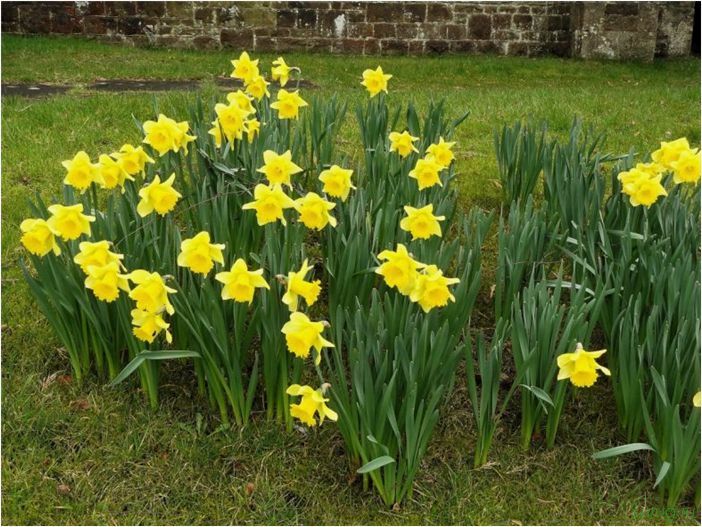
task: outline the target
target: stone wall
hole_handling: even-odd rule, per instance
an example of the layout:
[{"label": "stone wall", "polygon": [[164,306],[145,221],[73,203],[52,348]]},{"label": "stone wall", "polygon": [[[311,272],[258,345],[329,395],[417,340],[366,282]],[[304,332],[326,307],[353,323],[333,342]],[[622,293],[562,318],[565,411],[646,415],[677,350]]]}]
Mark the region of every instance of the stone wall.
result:
[{"label": "stone wall", "polygon": [[336,2],[2,2],[2,32],[23,34],[76,34],[105,41],[131,44],[203,49],[229,48],[277,52],[300,51],[371,54],[487,53],[530,56],[543,55],[649,59],[655,56],[689,54],[692,29],[692,2]]}]

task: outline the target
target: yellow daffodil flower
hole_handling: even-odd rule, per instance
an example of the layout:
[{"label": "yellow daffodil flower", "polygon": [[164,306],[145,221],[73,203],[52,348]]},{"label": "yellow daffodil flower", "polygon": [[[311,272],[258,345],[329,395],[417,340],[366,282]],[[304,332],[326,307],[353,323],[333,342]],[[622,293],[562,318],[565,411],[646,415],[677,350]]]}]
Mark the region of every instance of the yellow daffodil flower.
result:
[{"label": "yellow daffodil flower", "polygon": [[427,153],[432,156],[435,161],[444,168],[448,168],[454,159],[454,155],[451,149],[457,143],[453,142],[445,142],[442,136],[440,138],[439,143],[433,144],[427,148]]},{"label": "yellow daffodil flower", "polygon": [[281,331],[285,334],[287,347],[289,351],[298,357],[305,358],[309,356],[311,348],[314,347],[317,352],[315,359],[315,364],[319,364],[321,360],[321,351],[323,347],[334,347],[333,344],[322,337],[322,333],[325,325],[323,322],[312,322],[305,314],[298,312],[293,312],[290,316],[290,320],[284,325]]},{"label": "yellow daffodil flower", "polygon": [[408,131],[403,131],[402,133],[392,132],[389,134],[390,146],[390,152],[396,152],[403,158],[408,156],[413,152],[418,152],[417,148],[412,144],[420,138],[412,136]]},{"label": "yellow daffodil flower", "polygon": [[337,413],[330,409],[325,403],[329,401],[324,395],[325,385],[316,391],[308,385],[302,386],[297,384],[293,384],[286,389],[286,394],[295,397],[300,395],[302,398],[299,404],[290,404],[290,415],[312,428],[317,425],[315,414],[319,417],[319,426],[327,418],[332,421],[337,421],[338,417]]},{"label": "yellow daffodil flower", "polygon": [[211,122],[212,126],[208,131],[209,135],[213,136],[216,147],[219,148],[222,146],[222,130],[218,120],[217,119]]},{"label": "yellow daffodil flower", "polygon": [[58,232],[53,230],[47,221],[42,219],[25,219],[20,225],[20,229],[23,234],[21,238],[21,243],[29,252],[38,256],[43,256],[53,251],[55,255],[61,255],[61,248],[57,245],[55,236],[59,234]]},{"label": "yellow daffodil flower", "polygon": [[166,341],[172,343],[172,336],[168,329],[171,325],[166,323],[161,314],[153,312],[137,309],[133,309],[131,313],[133,329],[133,333],[137,339],[150,343],[156,338],[161,331],[165,331]]},{"label": "yellow daffodil flower", "polygon": [[413,259],[403,244],[397,244],[396,251],[385,250],[378,255],[378,259],[385,262],[378,267],[375,272],[383,277],[386,283],[390,287],[395,287],[403,294],[409,296],[414,290],[418,277],[418,269],[425,267],[425,265]]},{"label": "yellow daffodil flower", "polygon": [[696,407],[702,407],[702,392],[698,391],[693,397],[693,405]]},{"label": "yellow daffodil flower", "polygon": [[303,297],[308,307],[313,305],[317,300],[321,290],[320,281],[316,280],[312,282],[305,280],[306,274],[313,268],[307,264],[309,260],[305,259],[299,271],[292,271],[288,273],[286,282],[287,287],[286,292],[282,298],[283,303],[287,304],[291,313],[298,310],[299,297]]},{"label": "yellow daffodil flower", "polygon": [[308,103],[303,100],[299,95],[299,91],[289,92],[281,88],[277,94],[277,101],[270,105],[271,108],[278,110],[278,117],[281,119],[297,119],[299,115],[299,108],[308,106]]},{"label": "yellow daffodil flower", "polygon": [[313,192],[309,192],[303,197],[295,200],[295,207],[300,215],[299,219],[307,228],[319,230],[323,229],[328,224],[335,228],[337,224],[336,219],[328,213],[337,205],[325,200],[317,194]]},{"label": "yellow daffodil flower", "polygon": [[632,206],[636,206],[643,205],[649,208],[661,196],[666,196],[667,192],[660,182],[663,175],[651,176],[643,172],[634,169],[627,172],[618,174],[618,178],[622,183],[622,192],[628,195]]},{"label": "yellow daffodil flower", "polygon": [[675,184],[686,183],[697,183],[700,179],[700,152],[695,150],[689,150],[681,152],[676,161],[671,162],[671,166],[673,170],[674,180]]},{"label": "yellow daffodil flower", "polygon": [[153,147],[161,156],[165,155],[168,151],[178,152],[181,148],[187,153],[187,144],[195,140],[195,136],[188,135],[189,125],[187,122],[178,122],[160,113],[157,121],[146,121],[143,125],[145,136],[143,142]]},{"label": "yellow daffodil flower", "polygon": [[287,225],[284,215],[284,209],[295,207],[295,202],[283,192],[281,185],[277,184],[269,186],[258,184],[254,190],[254,201],[247,203],[242,206],[243,211],[252,209],[256,211],[257,221],[259,226],[280,220],[283,225]]},{"label": "yellow daffodil flower", "polygon": [[329,169],[325,170],[320,173],[319,179],[324,185],[322,191],[331,196],[339,198],[343,201],[346,201],[351,189],[357,189],[352,185],[351,178],[353,170],[340,168],[338,165],[332,165]]},{"label": "yellow daffodil flower", "polygon": [[244,110],[236,103],[231,103],[227,105],[221,103],[215,104],[215,112],[217,116],[218,127],[216,123],[212,123],[216,127],[216,131],[210,130],[210,135],[215,135],[216,140],[219,133],[219,142],[221,147],[221,135],[223,132],[228,141],[240,140],[243,136],[244,128],[244,124],[249,113]]},{"label": "yellow daffodil flower", "polygon": [[287,65],[283,57],[277,57],[279,58],[272,62],[271,75],[272,79],[279,82],[280,87],[284,87],[288,82],[290,73],[292,69],[291,67]]},{"label": "yellow daffodil flower", "polygon": [[248,53],[245,51],[241,53],[240,58],[231,61],[234,68],[233,72],[231,73],[231,77],[239,79],[246,83],[259,74],[258,64],[260,60],[251,60]]},{"label": "yellow daffodil flower", "polygon": [[437,184],[443,187],[439,174],[442,168],[431,156],[427,156],[424,158],[418,160],[413,170],[409,172],[409,177],[417,180],[418,184],[420,190],[431,187]]},{"label": "yellow daffodil flower", "polygon": [[62,165],[67,171],[63,183],[71,186],[83,193],[89,188],[92,183],[100,181],[100,176],[98,166],[92,163],[87,153],[83,151],[79,151],[71,160],[62,161]]},{"label": "yellow daffodil flower", "polygon": [[223,254],[224,244],[214,244],[210,243],[210,236],[208,232],[202,231],[192,238],[181,241],[181,251],[177,258],[177,266],[186,267],[196,273],[207,275],[213,267],[215,262],[222,264],[224,263]]},{"label": "yellow daffodil flower", "polygon": [[393,76],[389,74],[385,74],[380,66],[375,69],[377,70],[367,69],[362,73],[363,79],[361,83],[369,93],[371,98],[373,97],[382,91],[387,93],[388,82]]},{"label": "yellow daffodil flower", "polygon": [[146,164],[155,162],[144,150],[141,146],[135,148],[135,147],[130,144],[124,144],[119,151],[110,155],[117,160],[124,171],[131,176],[134,176],[144,172]]},{"label": "yellow daffodil flower", "polygon": [[103,154],[99,156],[98,168],[99,172],[99,178],[102,188],[107,189],[112,189],[118,186],[123,188],[126,180],[128,179],[133,181],[135,179],[123,169],[122,164],[117,161],[108,155]]},{"label": "yellow daffodil flower", "polygon": [[228,272],[221,272],[216,274],[215,279],[223,284],[222,295],[222,299],[227,300],[232,299],[238,302],[246,302],[250,304],[253,300],[254,293],[256,288],[270,289],[270,287],[263,277],[263,269],[253,271],[249,271],[247,265],[243,259],[237,259]]},{"label": "yellow daffodil flower", "polygon": [[183,196],[172,187],[175,179],[175,172],[166,180],[162,182],[157,174],[151,183],[139,190],[139,196],[141,199],[137,206],[137,211],[140,216],[144,217],[155,211],[162,216],[164,216],[173,209],[178,201]]},{"label": "yellow daffodil flower", "polygon": [[153,313],[158,313],[164,310],[170,314],[174,314],[174,309],[168,298],[168,293],[176,293],[176,289],[171,288],[167,286],[164,279],[159,273],[139,269],[132,272],[125,276],[136,285],[129,293],[130,298],[136,302],[137,309]]},{"label": "yellow daffodil flower", "polygon": [[228,93],[226,97],[227,101],[231,105],[235,105],[239,107],[247,116],[256,112],[256,111],[252,103],[252,97],[248,95],[244,92],[240,90],[236,90],[238,91]]},{"label": "yellow daffodil flower", "polygon": [[93,293],[97,299],[108,303],[112,302],[118,298],[120,290],[129,291],[129,286],[126,277],[119,273],[119,264],[115,261],[111,261],[103,265],[90,265],[87,269],[85,283],[86,288],[93,291]]},{"label": "yellow daffodil flower", "polygon": [[247,135],[247,139],[250,144],[253,143],[254,139],[259,135],[261,123],[256,119],[249,119],[244,122],[244,128]]},{"label": "yellow daffodil flower", "polygon": [[290,149],[282,154],[278,154],[270,149],[263,152],[264,166],[256,171],[264,174],[270,184],[286,185],[292,189],[291,176],[304,170],[292,161],[292,155]]},{"label": "yellow daffodil flower", "polygon": [[590,352],[584,350],[582,344],[578,343],[575,352],[571,353],[565,353],[557,357],[557,363],[559,370],[557,380],[570,379],[571,383],[578,387],[591,387],[597,381],[599,369],[607,376],[611,375],[609,370],[596,362],[596,359],[602,356],[607,350],[602,350]]},{"label": "yellow daffodil flower", "polygon": [[123,259],[123,255],[111,252],[110,249],[110,242],[106,240],[95,242],[84,241],[79,244],[79,252],[75,255],[73,260],[82,270],[86,274],[88,274],[88,268],[92,266],[102,267],[110,263],[114,263],[119,265],[121,259]]},{"label": "yellow daffodil flower", "polygon": [[47,222],[52,232],[58,233],[62,239],[67,241],[76,239],[83,234],[90,236],[91,233],[90,222],[95,221],[95,217],[83,214],[83,204],[77,204],[72,206],[54,205],[47,208],[51,215]]},{"label": "yellow daffodil flower", "polygon": [[660,142],[660,148],[651,154],[651,159],[656,163],[661,165],[665,168],[671,170],[674,168],[672,164],[673,162],[677,161],[681,153],[690,150],[690,146],[688,140],[685,138],[680,138],[670,142]]},{"label": "yellow daffodil flower", "polygon": [[461,281],[457,278],[450,278],[444,277],[442,271],[435,265],[428,265],[422,272],[418,274],[415,287],[410,295],[411,300],[418,303],[423,310],[427,312],[436,307],[443,307],[447,305],[449,300],[455,303],[455,298],[448,288],[449,285],[457,284]]},{"label": "yellow daffodil flower", "polygon": [[445,216],[433,216],[433,204],[418,209],[410,206],[404,206],[407,216],[401,220],[400,225],[401,229],[405,231],[410,232],[412,236],[412,240],[421,239],[427,239],[434,235],[441,237],[442,235],[441,228],[438,222],[445,220]]},{"label": "yellow daffodil flower", "polygon": [[245,92],[250,95],[258,101],[259,101],[265,96],[270,98],[270,93],[268,89],[268,83],[263,76],[257,75],[248,82],[245,87]]}]

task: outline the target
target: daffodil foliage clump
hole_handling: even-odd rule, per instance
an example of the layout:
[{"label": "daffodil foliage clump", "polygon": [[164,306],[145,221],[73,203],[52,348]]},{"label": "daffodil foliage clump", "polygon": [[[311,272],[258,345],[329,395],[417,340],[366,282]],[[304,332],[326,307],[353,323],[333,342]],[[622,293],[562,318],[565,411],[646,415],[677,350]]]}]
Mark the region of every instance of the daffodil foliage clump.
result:
[{"label": "daffodil foliage clump", "polygon": [[[496,331],[491,340],[479,335],[473,361],[468,360],[468,386],[478,429],[475,465],[485,464],[497,421],[514,393],[520,392],[522,446],[527,449],[542,436],[551,447],[568,397],[603,380],[612,383],[612,406],[616,407],[625,443],[593,454],[598,459],[640,450],[650,451],[655,483],[670,506],[685,496],[700,476],[700,151],[683,138],[663,143],[647,156],[602,154],[603,136],[584,129],[576,119],[567,142],[549,140],[546,127],[524,122],[502,129],[495,138],[504,204],[510,211],[500,224],[495,300]],[[516,374],[510,389],[501,395],[499,374],[503,366],[503,347],[509,341]]]},{"label": "daffodil foliage clump", "polygon": [[354,161],[335,151],[336,137],[347,107],[334,98],[324,100],[305,96],[291,86],[300,72],[280,58],[272,64],[271,77],[278,84],[273,94],[258,62],[245,53],[233,62],[233,74],[245,87],[208,104],[195,100],[188,116],[155,115],[139,124],[144,142],[116,146],[113,152],[93,157],[82,151],[65,161],[64,193],[47,204],[37,197],[29,218],[19,226],[30,263],[24,273],[38,304],[66,348],[77,380],[92,372],[116,385],[136,372],[151,404],[157,408],[161,360],[191,358],[199,395],[218,411],[224,424],[244,425],[255,411],[290,427],[295,419],[308,428],[337,420],[352,464],[390,505],[407,496],[438,417],[440,405],[451,385],[479,284],[480,248],[491,219],[476,210],[466,216],[456,211],[456,196],[452,186],[456,122],[446,120],[442,104],[431,104],[422,119],[412,105],[388,107],[388,75],[380,69],[364,71],[362,82],[371,97],[355,111],[362,134],[361,159]]}]

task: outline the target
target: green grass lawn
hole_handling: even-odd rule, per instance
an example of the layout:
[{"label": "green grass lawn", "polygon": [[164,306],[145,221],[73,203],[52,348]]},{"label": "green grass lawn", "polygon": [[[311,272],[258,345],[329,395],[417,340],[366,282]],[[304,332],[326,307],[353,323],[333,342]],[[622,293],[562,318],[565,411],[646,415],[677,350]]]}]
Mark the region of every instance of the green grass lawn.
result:
[{"label": "green grass lawn", "polygon": [[[464,523],[656,524],[699,523],[699,512],[688,503],[666,510],[651,488],[653,479],[643,455],[596,462],[589,457],[595,451],[624,442],[617,431],[612,395],[605,381],[590,391],[580,391],[568,406],[556,449],[535,448],[524,454],[518,447],[518,415],[509,415],[502,424],[487,466],[472,469],[473,429],[463,379],[459,374],[417,479],[413,496],[398,510],[386,509],[372,491],[364,491],[346,464],[342,442],[332,423],[304,434],[296,430],[288,433],[260,418],[242,430],[224,430],[203,402],[193,398],[187,365],[167,365],[160,410],[150,411],[139,393],[127,388],[109,389],[90,379],[82,388],[61,376],[70,373],[66,355],[32,300],[19,272],[19,223],[28,214],[27,199],[39,191],[45,198],[59,193],[64,171],[60,163],[82,148],[94,157],[140,138],[131,116],[143,120],[152,117],[155,102],[167,115],[182,118],[198,92],[100,93],[85,89],[86,83],[105,78],[203,79],[200,94],[208,99],[223,96],[211,79],[229,73],[234,51],[198,52],[125,48],[72,39],[2,37],[2,82],[45,82],[76,85],[68,94],[42,99],[2,98],[2,338],[3,522],[7,524],[135,523],[306,523],[311,524]],[[648,152],[659,142],[684,135],[697,146],[700,141],[700,60],[669,60],[649,64],[584,62],[576,60],[457,56],[432,58],[342,57],[291,54],[286,56],[316,88],[303,91],[304,97],[338,95],[352,106],[367,96],[359,83],[362,70],[380,64],[392,75],[389,101],[414,100],[420,109],[432,98],[446,97],[451,115],[472,114],[458,131],[457,176],[462,206],[500,207],[492,134],[494,128],[526,116],[547,120],[554,135],[566,133],[575,114],[607,134],[606,150]],[[351,111],[339,149],[353,154],[357,131]],[[273,55],[259,56],[268,67]],[[490,291],[489,272],[483,290]]]}]

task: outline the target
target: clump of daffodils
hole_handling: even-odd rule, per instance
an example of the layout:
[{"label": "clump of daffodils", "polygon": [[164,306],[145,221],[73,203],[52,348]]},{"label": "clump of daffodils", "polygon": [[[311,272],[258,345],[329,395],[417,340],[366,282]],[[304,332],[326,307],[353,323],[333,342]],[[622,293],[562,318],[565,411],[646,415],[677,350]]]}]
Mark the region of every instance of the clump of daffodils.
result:
[{"label": "clump of daffodils", "polygon": [[667,196],[668,192],[661,182],[665,173],[672,172],[674,184],[697,184],[700,179],[700,154],[699,149],[691,148],[686,138],[682,138],[669,142],[661,142],[660,148],[651,154],[652,163],[638,163],[629,170],[619,173],[617,177],[622,186],[622,192],[627,195],[632,206],[640,206],[651,207],[661,196]]}]

